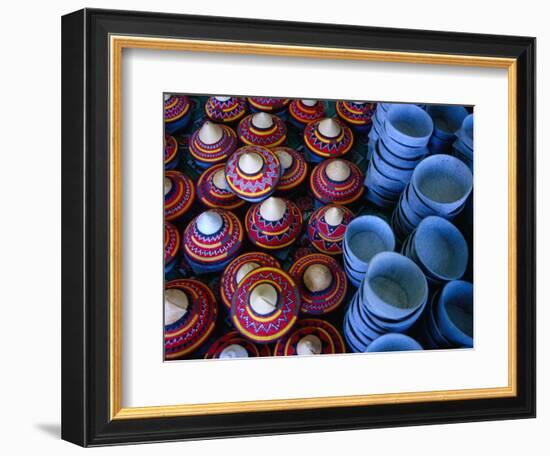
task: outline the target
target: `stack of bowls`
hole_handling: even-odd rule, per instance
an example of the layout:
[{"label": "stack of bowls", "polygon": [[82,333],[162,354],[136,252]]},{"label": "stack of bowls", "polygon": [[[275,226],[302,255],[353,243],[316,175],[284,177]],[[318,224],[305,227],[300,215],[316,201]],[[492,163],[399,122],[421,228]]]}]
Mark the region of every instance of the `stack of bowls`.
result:
[{"label": "stack of bowls", "polygon": [[421,221],[417,229],[408,236],[402,246],[402,253],[414,261],[423,271],[431,285],[437,286],[449,281],[460,279],[466,271],[469,256],[467,243],[460,231],[450,222],[442,217],[430,216]]},{"label": "stack of bowls", "polygon": [[359,286],[364,277],[372,258],[380,252],[395,250],[395,238],[393,233],[389,224],[381,218],[373,215],[364,215],[356,218],[349,223],[345,232],[343,244],[344,267],[349,280],[355,287]]},{"label": "stack of bowls", "polygon": [[456,133],[456,140],[453,144],[452,151],[454,155],[465,163],[473,171],[473,114],[469,114],[464,120],[460,129]]},{"label": "stack of bowls", "polygon": [[387,333],[377,338],[367,347],[366,352],[380,352],[403,351],[407,351],[422,350],[422,346],[414,339],[407,335],[399,333]]},{"label": "stack of bowls", "polygon": [[371,148],[371,157],[365,180],[366,192],[366,198],[373,203],[381,207],[393,207],[397,202],[402,191],[411,178],[413,171],[428,152],[427,145],[433,131],[433,123],[431,117],[422,109],[415,105],[395,104],[386,111],[384,122],[378,137]]},{"label": "stack of bowls", "polygon": [[453,156],[440,154],[427,157],[415,168],[410,182],[406,187],[401,196],[399,202],[392,215],[392,225],[397,237],[401,240],[413,231],[426,216],[435,215],[451,220],[462,211],[473,187],[473,177],[469,168],[462,162]]},{"label": "stack of bowls", "polygon": [[433,120],[434,126],[434,130],[428,146],[431,154],[450,153],[452,144],[455,139],[455,134],[460,128],[465,118],[468,114],[467,110],[462,106],[452,105],[429,105],[426,110]]},{"label": "stack of bowls", "polygon": [[223,270],[228,263],[237,256],[242,246],[243,238],[243,228],[240,221],[232,212],[221,209],[212,209],[202,213],[193,219],[187,226],[184,232],[182,246],[186,260],[196,274],[214,272]]},{"label": "stack of bowls", "polygon": [[428,298],[428,286],[425,275],[413,261],[406,257],[394,252],[381,252],[372,258],[360,287],[354,296],[345,314],[343,328],[346,340],[352,352],[365,352],[372,342],[387,333],[402,333],[406,331],[418,320],[426,305]]},{"label": "stack of bowls", "polygon": [[448,282],[441,291],[434,294],[423,317],[422,324],[424,342],[427,348],[473,348],[473,285],[469,282],[457,280]]}]

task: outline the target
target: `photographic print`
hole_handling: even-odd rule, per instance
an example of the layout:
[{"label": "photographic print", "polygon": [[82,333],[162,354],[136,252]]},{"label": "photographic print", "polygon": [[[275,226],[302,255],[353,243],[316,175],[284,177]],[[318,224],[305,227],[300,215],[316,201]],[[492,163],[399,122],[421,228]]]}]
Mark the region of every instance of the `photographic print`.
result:
[{"label": "photographic print", "polygon": [[474,106],[342,100],[320,100],[262,97],[164,93],[164,360],[207,360],[258,357],[303,356],[444,349],[471,349],[475,346],[473,312],[473,152]]}]

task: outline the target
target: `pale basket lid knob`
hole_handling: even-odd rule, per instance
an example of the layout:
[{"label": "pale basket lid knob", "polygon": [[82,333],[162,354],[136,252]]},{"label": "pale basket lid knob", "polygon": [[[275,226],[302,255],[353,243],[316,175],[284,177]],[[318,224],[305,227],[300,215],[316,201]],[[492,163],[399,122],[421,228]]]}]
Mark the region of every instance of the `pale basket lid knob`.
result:
[{"label": "pale basket lid knob", "polygon": [[252,175],[258,173],[261,169],[264,163],[262,157],[258,153],[254,152],[245,152],[239,157],[238,166],[240,170],[247,174]]},{"label": "pale basket lid knob", "polygon": [[170,178],[166,177],[164,177],[164,195],[167,195],[171,190],[173,186],[172,180]]},{"label": "pale basket lid knob", "polygon": [[308,290],[313,293],[322,291],[328,288],[332,281],[332,273],[330,269],[326,266],[322,264],[314,264],[306,268],[303,278],[304,283]]},{"label": "pale basket lid knob", "polygon": [[247,262],[240,266],[235,275],[236,283],[239,284],[246,275],[250,272],[258,268],[260,264],[253,262]]},{"label": "pale basket lid knob", "polygon": [[324,136],[328,138],[334,138],[338,136],[341,132],[342,128],[340,124],[336,120],[332,118],[325,118],[319,122],[318,127],[320,133]]},{"label": "pale basket lid knob", "polygon": [[270,197],[261,203],[260,210],[260,215],[266,220],[274,222],[282,219],[285,213],[287,207],[285,202],[283,199],[275,197]]},{"label": "pale basket lid knob", "polygon": [[199,232],[205,235],[210,235],[215,233],[222,227],[223,223],[222,217],[216,212],[212,211],[206,211],[199,216],[197,220],[197,228]]},{"label": "pale basket lid knob", "polygon": [[274,122],[272,116],[269,114],[264,112],[260,112],[255,114],[252,116],[252,122],[253,126],[254,126],[261,129],[265,129],[270,128],[273,124]]},{"label": "pale basket lid knob", "polygon": [[351,170],[348,164],[343,160],[336,159],[330,162],[326,167],[326,173],[328,177],[332,180],[336,182],[342,182],[347,180],[351,174]]},{"label": "pale basket lid knob", "polygon": [[213,97],[217,100],[221,102],[229,101],[228,100],[232,97],[226,96],[215,96],[217,97]]},{"label": "pale basket lid knob", "polygon": [[213,182],[214,186],[221,190],[228,190],[228,187],[226,179],[224,169],[219,169],[221,170],[216,171],[213,176]]},{"label": "pale basket lid knob", "polygon": [[344,212],[340,207],[332,206],[326,210],[324,216],[325,220],[327,224],[334,227],[339,225],[343,222]]},{"label": "pale basket lid knob", "polygon": [[265,283],[261,283],[253,289],[250,295],[250,306],[254,312],[260,315],[266,315],[271,313],[277,308],[278,295],[277,291],[271,284]]},{"label": "pale basket lid knob", "polygon": [[318,101],[317,100],[307,99],[302,99],[301,101],[305,106],[312,107],[316,105]]},{"label": "pale basket lid knob", "polygon": [[275,152],[283,169],[285,170],[290,169],[293,163],[293,159],[292,155],[285,150],[283,149],[276,149]]},{"label": "pale basket lid knob", "polygon": [[220,353],[219,358],[223,359],[240,358],[244,358],[248,357],[248,353],[246,349],[240,345],[236,344],[231,344],[223,349]]},{"label": "pale basket lid knob", "polygon": [[206,121],[202,126],[199,131],[198,135],[200,140],[205,144],[211,145],[216,143],[222,139],[223,133],[223,129],[218,125],[212,122]]},{"label": "pale basket lid knob", "polygon": [[296,349],[298,355],[316,355],[321,353],[322,349],[322,342],[316,335],[310,334],[305,336],[298,341]]},{"label": "pale basket lid knob", "polygon": [[164,309],[165,325],[169,325],[174,323],[180,319],[186,314],[188,309],[189,303],[187,296],[182,290],[173,288],[165,290],[165,304]]}]

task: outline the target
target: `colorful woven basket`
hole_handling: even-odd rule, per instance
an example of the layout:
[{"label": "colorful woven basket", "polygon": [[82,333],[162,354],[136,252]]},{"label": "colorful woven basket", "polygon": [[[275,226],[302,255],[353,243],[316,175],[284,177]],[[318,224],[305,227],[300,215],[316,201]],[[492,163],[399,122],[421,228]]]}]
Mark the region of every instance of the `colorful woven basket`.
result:
[{"label": "colorful woven basket", "polygon": [[[313,212],[309,218],[307,230],[308,238],[315,249],[322,253],[333,255],[338,255],[342,253],[343,249],[342,245],[344,236],[347,226],[355,216],[349,209],[344,206],[330,204],[321,207]],[[327,211],[336,209],[341,212],[342,217],[338,224],[330,223],[325,217]]]},{"label": "colorful woven basket", "polygon": [[[263,344],[273,342],[285,335],[295,324],[300,306],[300,296],[296,285],[290,276],[279,268],[265,267],[260,267],[247,274],[239,284],[232,300],[231,319],[237,330],[245,337],[255,342]],[[266,288],[274,292],[273,299],[269,306],[259,307],[255,306],[254,295],[260,295]]]},{"label": "colorful woven basket", "polygon": [[212,343],[205,356],[205,359],[229,358],[246,357],[266,357],[271,356],[271,351],[268,345],[262,345],[258,346],[249,340],[245,338],[236,331],[231,331],[218,339]]},{"label": "colorful woven basket", "polygon": [[302,128],[311,122],[321,119],[326,115],[326,107],[324,102],[315,100],[307,100],[295,99],[290,103],[289,108],[290,120],[297,126]]},{"label": "colorful woven basket", "polygon": [[168,282],[165,286],[166,290],[176,289],[182,291],[187,298],[188,306],[184,315],[178,320],[172,324],[166,325],[164,330],[165,350],[165,359],[174,359],[183,357],[197,350],[208,338],[214,329],[218,311],[214,295],[210,289],[200,281],[192,279],[180,279]]},{"label": "colorful woven basket", "polygon": [[243,236],[243,228],[240,221],[232,212],[221,209],[212,209],[208,212],[218,214],[221,219],[220,229],[208,235],[200,231],[198,222],[205,212],[196,217],[189,223],[184,232],[183,239],[183,248],[186,259],[193,268],[196,273],[210,272],[222,270],[232,259],[236,257],[242,246]]},{"label": "colorful woven basket", "polygon": [[[274,115],[262,113],[248,115],[240,121],[237,130],[238,137],[245,145],[256,145],[271,148],[283,144],[286,139],[287,133],[287,128],[283,120]],[[263,126],[258,126],[258,116],[269,116],[269,121]]]},{"label": "colorful woven basket", "polygon": [[165,222],[164,235],[164,269],[166,274],[171,271],[176,263],[178,253],[179,253],[181,241],[180,235],[178,231],[175,226],[168,222]]},{"label": "colorful woven basket", "polygon": [[209,97],[205,104],[205,112],[208,118],[215,122],[218,122],[228,124],[239,121],[245,114],[247,110],[247,104],[245,98],[233,97]]},{"label": "colorful woven basket", "polygon": [[197,195],[199,200],[206,206],[210,208],[218,208],[230,210],[238,208],[245,204],[244,200],[240,198],[230,190],[225,177],[225,163],[220,163],[205,170],[200,176],[197,183]]},{"label": "colorful woven basket", "polygon": [[308,353],[307,350],[302,354],[332,354],[345,353],[345,346],[342,337],[334,326],[323,320],[312,318],[299,320],[291,333],[277,342],[274,348],[274,356],[290,356],[299,354],[299,345],[312,348],[316,345],[319,353],[314,352]]},{"label": "colorful woven basket", "polygon": [[286,248],[295,242],[298,238],[301,232],[303,220],[301,212],[295,204],[291,201],[282,199],[286,204],[286,209],[282,218],[276,221],[267,220],[260,214],[261,202],[250,207],[245,218],[245,224],[248,238],[255,246],[271,250]]},{"label": "colorful woven basket", "polygon": [[241,255],[234,259],[225,269],[222,275],[220,283],[220,294],[222,301],[229,310],[231,307],[233,296],[238,285],[238,279],[239,272],[244,265],[249,265],[247,269],[268,266],[277,268],[281,268],[279,262],[271,256],[262,252],[250,252]]},{"label": "colorful woven basket", "polygon": [[[318,253],[313,253],[300,258],[289,268],[289,273],[296,283],[300,291],[302,304],[300,309],[302,313],[318,315],[325,314],[334,310],[340,306],[345,299],[348,288],[347,276],[337,261],[333,258],[327,255]],[[321,289],[312,291],[308,286],[304,276],[310,267],[316,267],[326,268],[324,269],[330,272],[330,279],[327,286],[324,284],[320,287]]]},{"label": "colorful woven basket", "polygon": [[286,192],[294,189],[304,182],[307,175],[308,167],[303,155],[291,148],[282,146],[278,146],[272,149],[276,154],[281,164],[282,172],[281,178],[276,188],[276,191]]},{"label": "colorful woven basket", "polygon": [[[329,158],[340,157],[348,153],[353,145],[354,137],[351,129],[346,125],[337,119],[326,118],[320,120],[314,121],[308,124],[304,130],[304,139],[305,145],[310,153],[310,157],[313,161],[318,162],[324,159]],[[337,135],[332,137],[323,135],[319,127],[321,123],[330,120],[337,129]]]},{"label": "colorful woven basket", "polygon": [[[237,149],[237,138],[235,133],[231,127],[221,124],[214,124],[207,121],[203,126],[194,132],[191,137],[189,143],[189,152],[194,159],[198,166],[206,168],[219,163],[225,162],[230,155]],[[219,131],[219,137],[214,142],[208,143],[201,139],[201,132],[203,128],[212,128]]]},{"label": "colorful woven basket", "polygon": [[170,95],[165,95],[164,104],[164,115],[165,129],[168,134],[173,134],[179,130],[183,129],[188,123],[191,117],[191,102],[188,96]]},{"label": "colorful woven basket", "polygon": [[[313,170],[310,177],[310,187],[316,199],[325,204],[331,203],[346,204],[350,204],[358,200],[364,194],[364,187],[363,183],[364,177],[360,169],[354,163],[341,159],[333,159],[331,160],[326,160],[316,166]],[[326,171],[328,166],[336,160],[340,160],[348,166],[350,171],[348,177],[341,181],[336,181],[329,178]]]},{"label": "colorful woven basket", "polygon": [[166,170],[174,169],[178,164],[180,159],[179,148],[177,141],[172,135],[165,134],[164,145],[164,165]]},{"label": "colorful woven basket", "polygon": [[[236,150],[228,159],[225,169],[226,179],[232,191],[242,199],[252,202],[261,201],[271,195],[279,182],[282,172],[280,163],[275,153],[270,150],[260,146],[245,146]],[[257,171],[249,175],[240,168],[240,158],[246,154],[254,154],[263,162]]]},{"label": "colorful woven basket", "polygon": [[165,171],[164,216],[166,221],[171,221],[177,219],[186,213],[192,206],[195,199],[195,191],[193,181],[181,172],[175,170]]},{"label": "colorful woven basket", "polygon": [[372,117],[376,108],[376,103],[367,103],[348,101],[336,101],[336,110],[339,117],[345,122],[353,128],[359,131],[362,131],[370,129],[372,122]]},{"label": "colorful woven basket", "polygon": [[272,113],[278,113],[285,110],[290,103],[290,99],[282,98],[256,97],[249,97],[248,101],[251,107],[255,111],[260,111]]}]

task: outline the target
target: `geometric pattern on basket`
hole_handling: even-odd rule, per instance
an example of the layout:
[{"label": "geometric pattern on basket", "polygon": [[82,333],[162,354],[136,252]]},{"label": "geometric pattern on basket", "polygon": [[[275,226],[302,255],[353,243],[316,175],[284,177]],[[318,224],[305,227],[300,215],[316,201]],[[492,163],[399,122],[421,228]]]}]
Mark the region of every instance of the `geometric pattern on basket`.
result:
[{"label": "geometric pattern on basket", "polygon": [[316,335],[321,341],[321,354],[337,354],[346,352],[344,342],[341,335],[335,327],[326,321],[314,318],[303,319],[298,321],[293,331],[288,335],[280,339],[276,344],[274,348],[274,356],[286,356],[297,355],[297,346],[299,341],[304,337],[308,335]]}]

